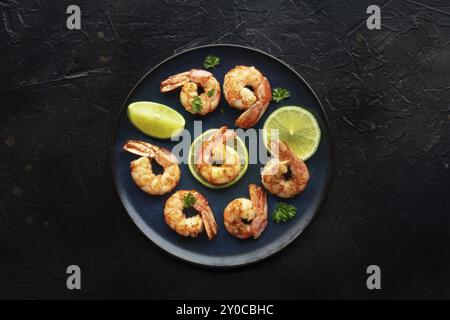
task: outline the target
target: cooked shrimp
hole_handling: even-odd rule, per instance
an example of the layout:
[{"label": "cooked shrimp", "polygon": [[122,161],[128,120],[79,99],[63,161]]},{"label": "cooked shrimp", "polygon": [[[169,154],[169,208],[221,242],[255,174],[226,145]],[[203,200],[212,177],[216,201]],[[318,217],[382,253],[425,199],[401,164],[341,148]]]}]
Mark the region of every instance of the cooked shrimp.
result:
[{"label": "cooked shrimp", "polygon": [[205,141],[199,149],[196,164],[198,170],[202,177],[212,184],[218,185],[225,184],[235,179],[239,174],[241,170],[241,165],[239,156],[236,150],[230,146],[226,145],[226,142],[230,139],[235,137],[235,132],[228,130],[226,126],[223,126],[214,133]]},{"label": "cooked shrimp", "polygon": [[[220,85],[211,72],[199,69],[192,69],[192,70],[174,75],[163,81],[160,86],[160,92],[166,92],[171,91],[177,88],[182,87],[180,95],[180,102],[187,111],[194,114],[205,115],[215,110],[220,102],[221,90]],[[198,90],[200,86],[204,92],[199,95]]]},{"label": "cooked shrimp", "polygon": [[[283,198],[291,198],[297,195],[306,188],[309,178],[309,173],[305,162],[295,155],[284,142],[277,140],[270,140],[270,147],[276,156],[276,157],[269,160],[262,172],[262,183],[269,192]],[[285,176],[290,175],[290,177]]]},{"label": "cooked shrimp", "polygon": [[[213,213],[206,199],[201,194],[194,190],[179,190],[169,197],[165,204],[164,211],[165,222],[180,235],[185,236],[195,237],[205,229],[209,239],[214,238],[217,233],[217,225],[215,221]],[[187,202],[199,213],[192,217],[187,217],[183,211]],[[186,197],[193,197],[187,201]]]},{"label": "cooked shrimp", "polygon": [[[224,95],[226,100],[230,106],[240,110],[245,110],[237,119],[235,123],[238,126],[242,128],[249,128],[255,125],[260,119],[266,110],[272,98],[272,91],[268,80],[260,71],[253,67],[238,65],[225,75],[223,89],[224,87]],[[253,90],[249,89],[250,86]]]},{"label": "cooked shrimp", "polygon": [[253,184],[249,185],[250,200],[245,198],[239,198],[232,201],[228,204],[224,211],[224,223],[227,230],[230,233],[234,236],[241,239],[246,239],[252,237],[256,240],[258,238],[267,226],[267,198],[266,193],[263,188]]},{"label": "cooked shrimp", "polygon": [[[141,156],[139,159],[132,161],[130,165],[131,171],[131,175],[135,183],[145,192],[152,195],[163,195],[173,190],[179,182],[181,174],[177,159],[171,152],[167,150],[143,141],[130,140],[122,147],[129,152]],[[154,160],[163,167],[164,171],[162,174],[155,174],[152,169],[152,160]]]}]

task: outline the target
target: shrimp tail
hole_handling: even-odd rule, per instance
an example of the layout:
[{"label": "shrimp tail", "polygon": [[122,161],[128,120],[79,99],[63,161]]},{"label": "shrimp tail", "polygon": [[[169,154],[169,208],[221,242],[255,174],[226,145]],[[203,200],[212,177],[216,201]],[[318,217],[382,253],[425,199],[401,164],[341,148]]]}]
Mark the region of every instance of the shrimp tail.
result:
[{"label": "shrimp tail", "polygon": [[268,209],[267,204],[267,197],[266,193],[263,188],[253,184],[250,184],[249,187],[250,198],[252,202],[255,207],[257,213],[256,218],[252,220],[251,225],[251,230],[254,239],[260,238],[259,237],[265,229],[267,225],[267,213]]},{"label": "shrimp tail", "polygon": [[123,149],[133,154],[144,157],[152,158],[156,158],[157,161],[164,167],[175,163],[178,164],[178,160],[175,155],[174,155],[168,150],[164,148],[156,146],[146,142],[137,140],[128,140],[123,147]]},{"label": "shrimp tail", "polygon": [[190,71],[186,71],[175,75],[173,75],[161,82],[160,87],[160,91],[163,92],[168,92],[173,90],[182,86],[186,83],[190,81],[190,76],[191,72]]},{"label": "shrimp tail", "polygon": [[280,140],[275,140],[275,139],[270,141],[270,148],[274,155],[280,159],[281,160],[292,160],[297,158],[297,157],[290,149],[286,144],[286,143]]},{"label": "shrimp tail", "polygon": [[129,140],[124,144],[123,149],[133,154],[144,157],[151,157],[153,158],[157,152],[159,148],[149,143],[143,141],[135,140]]},{"label": "shrimp tail", "polygon": [[270,143],[270,147],[271,149],[277,157],[281,160],[281,164],[291,165],[298,169],[302,171],[308,171],[306,165],[303,160],[298,157],[286,144],[285,142],[278,140],[271,140]]},{"label": "shrimp tail", "polygon": [[256,218],[252,220],[251,226],[252,234],[254,239],[258,239],[262,233],[265,229],[267,225],[267,218],[257,217]]},{"label": "shrimp tail", "polygon": [[263,115],[267,108],[269,104],[269,102],[264,102],[260,100],[258,100],[247,110],[240,115],[236,120],[235,123],[238,127],[246,129],[253,127],[260,119]]},{"label": "shrimp tail", "polygon": [[202,218],[207,235],[209,240],[213,239],[217,234],[218,228],[216,221],[215,221],[213,213],[208,204],[207,200],[201,195],[197,193],[197,200],[194,205],[193,207],[199,212],[202,217]]}]

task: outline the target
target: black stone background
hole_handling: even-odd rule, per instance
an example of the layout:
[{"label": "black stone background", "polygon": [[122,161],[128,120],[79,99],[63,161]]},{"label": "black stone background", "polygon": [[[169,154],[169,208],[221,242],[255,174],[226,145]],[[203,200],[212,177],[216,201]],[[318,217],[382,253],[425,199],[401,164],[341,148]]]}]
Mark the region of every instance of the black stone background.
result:
[{"label": "black stone background", "polygon": [[[450,103],[450,2],[417,0],[279,1],[164,1],[0,0],[0,298],[351,298],[450,298],[449,137]],[[335,168],[330,190],[322,209],[301,237],[283,251],[262,263],[230,271],[215,271],[183,263],[163,252],[141,234],[123,209],[113,186],[110,163],[110,142],[115,119],[126,96],[140,77],[164,58],[188,48],[211,43],[233,43],[255,47],[270,53],[290,64],[309,82],[322,101],[328,115],[335,144]],[[382,291],[367,291],[365,268],[371,264],[381,265],[382,273]],[[77,263],[82,269],[82,291],[66,290],[66,266]],[[82,31],[66,30],[66,7],[77,3],[82,9]],[[372,3],[382,7],[382,30],[368,30],[365,25],[366,9]]]}]

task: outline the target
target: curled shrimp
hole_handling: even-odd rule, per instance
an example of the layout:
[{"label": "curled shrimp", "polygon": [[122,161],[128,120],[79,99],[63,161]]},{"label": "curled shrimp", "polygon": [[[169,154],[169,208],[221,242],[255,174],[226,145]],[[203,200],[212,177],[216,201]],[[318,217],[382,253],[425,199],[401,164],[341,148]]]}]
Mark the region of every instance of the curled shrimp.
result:
[{"label": "curled shrimp", "polygon": [[239,174],[241,170],[241,165],[239,156],[236,150],[225,143],[236,136],[235,131],[227,130],[227,126],[223,126],[215,132],[205,141],[199,149],[196,164],[198,170],[201,176],[211,183],[217,185],[225,184],[234,180]]},{"label": "curled shrimp", "polygon": [[[194,190],[179,190],[169,197],[165,204],[164,213],[165,220],[168,225],[180,235],[194,237],[206,230],[207,235],[210,240],[216,236],[217,232],[217,225],[215,221],[213,213],[206,199],[201,194]],[[199,214],[188,218],[183,211],[185,207],[187,195],[194,198],[192,206]]]},{"label": "curled shrimp", "polygon": [[257,239],[265,229],[267,225],[267,198],[266,193],[263,188],[250,183],[249,188],[250,200],[245,198],[238,198],[230,202],[224,210],[224,223],[228,232],[234,236],[241,239],[247,239],[251,237]]},{"label": "curled shrimp", "polygon": [[[199,69],[194,69],[171,76],[167,79],[161,82],[160,89],[161,92],[166,92],[171,91],[177,88],[182,87],[180,95],[180,102],[187,111],[193,114],[205,115],[215,110],[220,102],[221,90],[220,85],[211,72]],[[204,92],[200,94],[197,92],[200,86]]]},{"label": "curled shrimp", "polygon": [[[128,140],[123,147],[128,152],[141,156],[140,158],[131,162],[130,166],[132,178],[137,185],[145,192],[152,195],[163,195],[173,190],[180,181],[181,172],[176,157],[169,151],[165,149],[143,141],[133,140]],[[154,160],[163,167],[164,171],[162,174],[155,174],[152,169],[152,160]]]},{"label": "curled shrimp", "polygon": [[[225,75],[223,89],[224,87],[224,95],[226,100],[231,107],[241,110],[245,110],[237,119],[235,123],[238,127],[245,128],[253,127],[260,119],[266,110],[272,98],[272,93],[270,84],[266,77],[258,70],[252,66],[251,67],[238,65]],[[247,87],[250,87],[254,90],[251,90]]]},{"label": "curled shrimp", "polygon": [[[291,198],[297,195],[306,188],[309,178],[309,171],[304,161],[295,155],[284,142],[277,140],[270,140],[270,149],[275,153],[276,157],[269,160],[263,169],[262,174],[262,183],[269,192],[282,198]],[[290,178],[286,176],[290,174]]]}]

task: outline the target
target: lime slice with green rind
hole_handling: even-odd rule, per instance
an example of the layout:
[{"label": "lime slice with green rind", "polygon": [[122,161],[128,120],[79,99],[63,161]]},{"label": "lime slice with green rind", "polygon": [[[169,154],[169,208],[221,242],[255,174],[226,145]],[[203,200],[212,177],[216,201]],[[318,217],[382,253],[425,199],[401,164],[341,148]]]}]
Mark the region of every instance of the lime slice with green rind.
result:
[{"label": "lime slice with green rind", "polygon": [[297,106],[286,106],[279,108],[269,115],[263,127],[263,138],[265,146],[270,150],[268,147],[268,141],[276,137],[276,131],[272,130],[278,130],[278,139],[284,141],[295,154],[302,159],[305,160],[309,159],[316,151],[319,145],[321,136],[320,128],[313,114],[304,108]]},{"label": "lime slice with green rind", "polygon": [[185,124],[185,120],[182,115],[175,110],[165,105],[148,101],[140,101],[129,104],[127,112],[130,120],[134,126],[144,133],[152,137],[163,139],[167,139],[179,135],[184,128]]},{"label": "lime slice with green rind", "polygon": [[202,184],[207,187],[214,189],[218,189],[230,187],[239,181],[243,177],[247,170],[248,166],[248,160],[249,158],[248,151],[243,140],[236,136],[234,145],[237,152],[239,156],[241,164],[241,170],[238,176],[232,181],[228,183],[220,185],[216,185],[212,184],[202,177],[198,171],[195,162],[195,157],[197,157],[198,151],[204,141],[210,137],[217,129],[209,129],[195,139],[191,146],[189,150],[188,159],[188,166],[193,176]]}]

